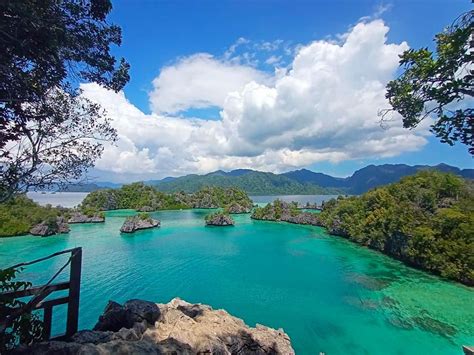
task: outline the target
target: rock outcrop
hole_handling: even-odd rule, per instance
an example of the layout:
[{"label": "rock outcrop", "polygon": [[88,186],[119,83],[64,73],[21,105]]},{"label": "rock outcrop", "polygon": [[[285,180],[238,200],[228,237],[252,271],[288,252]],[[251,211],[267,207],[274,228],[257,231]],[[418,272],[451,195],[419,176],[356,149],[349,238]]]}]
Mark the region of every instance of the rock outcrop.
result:
[{"label": "rock outcrop", "polygon": [[326,226],[327,229],[330,234],[335,235],[347,237],[349,234],[347,230],[343,228],[343,225],[341,220],[337,217],[333,219],[330,224]]},{"label": "rock outcrop", "polygon": [[137,231],[137,230],[153,228],[161,226],[160,225],[160,221],[152,218],[150,217],[143,217],[139,215],[138,216],[128,217],[127,218],[123,224],[120,230],[121,232],[126,233],[131,233]]},{"label": "rock outcrop", "polygon": [[235,214],[250,213],[252,208],[251,205],[244,205],[237,203],[232,203],[226,207],[226,210],[231,214]]},{"label": "rock outcrop", "polygon": [[63,217],[57,217],[57,218],[50,220],[42,222],[32,227],[29,232],[33,235],[44,237],[53,235],[58,234],[67,233],[71,230]]},{"label": "rock outcrop", "polygon": [[279,220],[284,221],[285,221],[289,223],[306,225],[321,226],[322,226],[322,224],[320,220],[317,215],[317,214],[309,212],[302,212],[292,216],[294,215],[283,215],[281,219]]},{"label": "rock outcrop", "polygon": [[149,206],[143,206],[139,208],[138,207],[137,211],[142,212],[153,212],[155,209],[153,207]]},{"label": "rock outcrop", "polygon": [[105,217],[102,216],[97,214],[90,216],[87,215],[79,212],[74,212],[68,220],[68,223],[72,224],[77,223],[101,223],[105,222]]},{"label": "rock outcrop", "polygon": [[234,221],[230,216],[230,215],[224,213],[218,212],[207,216],[205,221],[207,226],[232,226],[236,223]]},{"label": "rock outcrop", "polygon": [[252,215],[251,218],[261,220],[278,221],[282,221],[295,224],[311,225],[316,226],[322,226],[322,223],[317,213],[303,212],[298,209],[298,205],[295,203],[289,203],[282,201],[276,200],[273,204],[269,204],[262,208],[257,208]]},{"label": "rock outcrop", "polygon": [[123,306],[113,302],[109,303],[94,330],[80,331],[73,336],[70,342],[56,341],[44,342],[35,344],[30,347],[22,347],[16,350],[16,354],[181,354],[185,355],[204,354],[275,354],[294,355],[289,336],[281,329],[277,330],[260,325],[253,328],[249,327],[240,319],[234,317],[223,310],[213,310],[210,306],[199,304],[192,304],[176,298],[166,304],[155,304],[151,302],[136,300],[126,302]]}]

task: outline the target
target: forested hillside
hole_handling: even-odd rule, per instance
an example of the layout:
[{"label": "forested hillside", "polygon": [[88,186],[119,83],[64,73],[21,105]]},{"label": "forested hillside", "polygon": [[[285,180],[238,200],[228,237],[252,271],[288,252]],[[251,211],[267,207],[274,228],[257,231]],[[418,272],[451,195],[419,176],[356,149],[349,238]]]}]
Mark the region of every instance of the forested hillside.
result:
[{"label": "forested hillside", "polygon": [[245,169],[239,169],[228,172],[218,171],[204,175],[198,175],[194,174],[176,178],[168,178],[161,180],[148,182],[148,184],[155,186],[161,191],[170,192],[184,191],[189,192],[194,192],[206,186],[212,186],[229,187],[233,186],[241,188],[250,195],[276,195],[311,194],[361,194],[375,187],[392,183],[399,181],[402,177],[415,174],[419,171],[430,170],[453,173],[465,178],[474,179],[474,169],[461,169],[444,164],[440,164],[436,166],[429,166],[423,165],[411,166],[403,164],[387,164],[378,166],[370,165],[358,170],[352,175],[346,178],[334,177],[326,174],[314,172],[306,169],[296,170],[281,174],[276,174]]}]

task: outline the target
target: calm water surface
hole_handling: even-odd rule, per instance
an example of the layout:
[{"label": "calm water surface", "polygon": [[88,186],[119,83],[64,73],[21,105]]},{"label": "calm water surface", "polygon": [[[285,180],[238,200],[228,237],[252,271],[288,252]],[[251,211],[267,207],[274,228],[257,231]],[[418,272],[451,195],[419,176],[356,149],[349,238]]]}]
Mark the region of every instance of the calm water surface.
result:
[{"label": "calm water surface", "polygon": [[59,205],[64,207],[71,208],[79,205],[88,193],[86,192],[59,192],[55,193],[47,192],[28,192],[27,196],[41,205],[51,204],[53,206],[57,206]]},{"label": "calm water surface", "polygon": [[[406,267],[382,255],[357,246],[341,238],[328,236],[321,228],[251,220],[248,215],[235,216],[236,227],[204,227],[204,217],[209,210],[184,210],[153,213],[162,221],[162,228],[138,232],[133,235],[120,235],[119,229],[129,211],[108,212],[105,224],[73,225],[69,234],[43,238],[29,236],[0,239],[0,268],[22,261],[34,259],[66,248],[82,246],[84,250],[80,328],[92,327],[109,299],[121,302],[131,298],[140,298],[164,303],[177,296],[191,302],[200,302],[225,309],[253,326],[258,323],[285,330],[290,335],[297,354],[317,354],[321,351],[329,354],[461,354],[461,344],[474,344],[474,292],[467,287],[447,282]],[[63,259],[28,268],[23,277],[36,282],[44,281],[62,265]],[[64,309],[59,309],[55,316],[64,319]],[[56,323],[57,332],[62,327]]]}]

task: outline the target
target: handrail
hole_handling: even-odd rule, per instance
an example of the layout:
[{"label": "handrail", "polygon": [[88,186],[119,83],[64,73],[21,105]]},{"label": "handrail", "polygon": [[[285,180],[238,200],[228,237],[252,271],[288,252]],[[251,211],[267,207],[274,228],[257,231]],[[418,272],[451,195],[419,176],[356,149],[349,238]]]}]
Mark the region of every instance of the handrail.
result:
[{"label": "handrail", "polygon": [[7,268],[5,269],[9,269],[21,267],[31,265],[42,261],[47,260],[53,257],[64,254],[68,253],[72,253],[74,251],[78,249],[83,249],[79,247],[80,248],[73,248],[54,253],[48,256],[34,260],[33,261],[20,263]]},{"label": "handrail", "polygon": [[[52,316],[53,307],[62,304],[68,304],[66,328],[65,335],[57,338],[68,338],[78,331],[78,326],[80,286],[82,258],[82,248],[78,247],[57,252],[45,257],[28,262],[20,263],[9,268],[15,269],[21,267],[31,265],[64,254],[70,253],[71,255],[66,262],[49,280],[46,284],[39,286],[31,287],[24,290],[16,291],[11,291],[0,294],[5,297],[14,298],[20,298],[33,296],[28,302],[20,307],[10,309],[10,312],[0,319],[0,331],[5,329],[16,318],[25,313],[29,313],[34,310],[40,309],[44,310],[43,318],[45,337],[51,340]],[[52,283],[56,278],[69,264],[70,270],[69,281],[66,282]],[[62,290],[69,290],[68,296],[49,300],[45,300],[51,293]]]}]

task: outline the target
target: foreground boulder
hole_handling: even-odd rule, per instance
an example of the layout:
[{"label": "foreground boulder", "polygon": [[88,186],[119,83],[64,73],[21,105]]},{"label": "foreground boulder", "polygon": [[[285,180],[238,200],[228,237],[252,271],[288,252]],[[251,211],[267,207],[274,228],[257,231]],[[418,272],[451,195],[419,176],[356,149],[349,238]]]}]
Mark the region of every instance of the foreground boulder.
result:
[{"label": "foreground boulder", "polygon": [[71,230],[63,217],[56,217],[58,218],[47,220],[49,221],[44,221],[32,227],[29,232],[33,235],[45,237],[57,234],[67,233]]},{"label": "foreground boulder", "polygon": [[199,304],[192,304],[176,298],[166,304],[155,304],[151,302],[136,300],[131,300],[122,305],[113,302],[109,303],[94,330],[80,331],[73,336],[70,342],[54,341],[38,343],[30,347],[23,347],[16,350],[16,354],[180,354],[281,354],[290,355],[294,354],[289,337],[282,329],[277,330],[260,325],[253,328],[246,325],[242,320],[232,316],[224,310],[213,310],[210,306]]},{"label": "foreground boulder", "polygon": [[91,216],[78,212],[74,212],[68,220],[68,223],[72,224],[77,223],[101,223],[105,222],[105,218],[103,215],[95,214]]},{"label": "foreground boulder", "polygon": [[145,214],[141,214],[136,216],[131,217],[127,217],[127,218],[121,228],[120,231],[124,233],[131,233],[137,230],[153,228],[160,226],[160,221],[152,218]]},{"label": "foreground boulder", "polygon": [[218,212],[207,216],[206,217],[205,221],[207,226],[233,226],[235,223],[233,219],[228,214],[220,212]]}]

